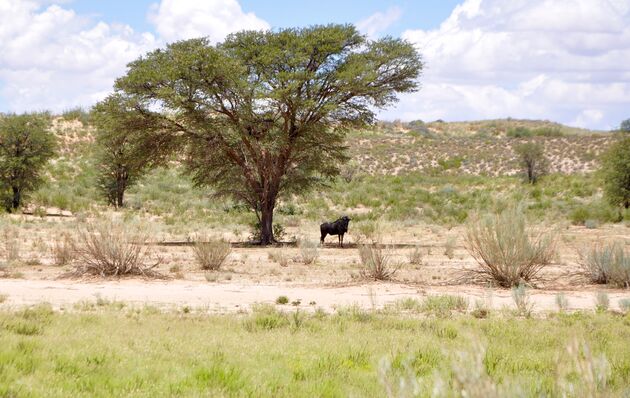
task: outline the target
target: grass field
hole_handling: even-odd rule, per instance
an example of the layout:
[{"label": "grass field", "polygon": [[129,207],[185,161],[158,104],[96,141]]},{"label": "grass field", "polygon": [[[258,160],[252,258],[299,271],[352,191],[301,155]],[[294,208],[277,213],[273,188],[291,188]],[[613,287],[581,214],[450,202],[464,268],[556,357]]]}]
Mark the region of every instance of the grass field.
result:
[{"label": "grass field", "polygon": [[0,315],[0,396],[12,397],[123,396],[273,396],[277,397],[396,396],[410,396],[414,388],[419,396],[505,396],[519,393],[523,396],[621,396],[630,393],[630,317],[604,313],[551,314],[546,319],[520,318],[506,311],[493,313],[486,319],[478,319],[466,314],[414,315],[400,309],[377,312],[350,307],[339,310],[336,314],[292,312],[280,312],[270,305],[255,307],[252,313],[226,316],[208,316],[187,307],[177,313],[163,313],[148,307],[138,309],[126,308],[123,303],[101,302],[78,305],[69,313],[54,312],[45,305],[13,312],[4,310]]}]

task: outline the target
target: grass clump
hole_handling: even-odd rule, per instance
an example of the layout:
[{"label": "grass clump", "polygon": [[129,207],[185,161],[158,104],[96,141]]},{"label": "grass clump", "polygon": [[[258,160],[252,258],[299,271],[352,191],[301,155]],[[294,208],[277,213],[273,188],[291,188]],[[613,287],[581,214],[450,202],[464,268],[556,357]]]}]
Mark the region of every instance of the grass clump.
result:
[{"label": "grass clump", "polygon": [[392,261],[391,250],[378,243],[374,243],[372,244],[364,244],[359,246],[359,253],[361,265],[360,273],[362,277],[375,280],[390,280],[398,270],[401,265]]},{"label": "grass clump", "polygon": [[555,241],[551,233],[535,233],[527,224],[524,216],[518,208],[509,208],[498,214],[475,220],[469,224],[466,235],[466,248],[481,267],[471,271],[473,275],[485,282],[492,282],[502,287],[514,287],[524,282],[530,283],[541,279],[540,272],[553,261],[556,255]]},{"label": "grass clump", "polygon": [[154,270],[161,261],[160,257],[150,262],[151,253],[149,247],[146,243],[149,235],[141,229],[127,225],[121,222],[107,221],[90,222],[80,229],[77,252],[80,263],[75,272],[77,274],[88,274],[102,276],[114,276],[135,275],[156,277],[161,275]]},{"label": "grass clump", "polygon": [[289,257],[286,252],[286,249],[282,248],[280,249],[275,249],[269,252],[268,254],[268,258],[269,260],[278,264],[282,267],[287,267],[289,262]]},{"label": "grass clump", "polygon": [[600,291],[596,293],[595,298],[595,308],[597,312],[604,312],[608,311],[610,304],[610,300],[608,294]]},{"label": "grass clump", "polygon": [[466,298],[460,296],[444,295],[438,295],[434,296],[429,296],[422,302],[421,311],[430,314],[440,316],[447,316],[454,312],[463,312],[467,311],[469,304]]},{"label": "grass clump", "polygon": [[555,295],[555,299],[556,307],[557,305],[559,311],[566,311],[568,308],[568,304],[569,306],[568,300],[564,294],[563,293],[559,293]]},{"label": "grass clump", "polygon": [[532,313],[534,305],[531,301],[531,299],[528,288],[524,284],[520,284],[516,287],[512,287],[512,297],[516,307],[517,311],[521,316],[530,317]]},{"label": "grass clump", "polygon": [[63,266],[69,264],[75,260],[77,252],[76,242],[73,236],[66,232],[64,232],[56,236],[52,246],[52,251],[54,264],[58,266]]},{"label": "grass clump", "polygon": [[284,305],[289,303],[289,298],[286,296],[282,295],[277,298],[275,302],[280,305]]},{"label": "grass clump", "polygon": [[229,243],[223,240],[208,240],[204,239],[204,241],[198,241],[193,246],[193,254],[196,261],[202,270],[209,270],[214,271],[219,270],[231,252],[231,247]]},{"label": "grass clump", "polygon": [[586,251],[580,253],[580,264],[585,274],[590,282],[598,284],[609,284],[618,287],[630,287],[630,253],[621,242],[616,242],[606,245],[597,245],[592,247]]},{"label": "grass clump", "polygon": [[300,240],[299,244],[299,248],[300,252],[299,258],[302,263],[307,265],[315,263],[319,255],[319,243],[314,241],[306,240]]},{"label": "grass clump", "polygon": [[418,266],[422,265],[423,261],[423,256],[424,256],[420,247],[416,245],[409,251],[408,255],[408,259],[410,264]]}]

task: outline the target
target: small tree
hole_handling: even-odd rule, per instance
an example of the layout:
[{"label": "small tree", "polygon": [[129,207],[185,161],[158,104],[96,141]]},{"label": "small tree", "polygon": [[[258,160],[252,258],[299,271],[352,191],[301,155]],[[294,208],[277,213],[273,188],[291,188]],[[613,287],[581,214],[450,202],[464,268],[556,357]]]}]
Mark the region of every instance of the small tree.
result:
[{"label": "small tree", "polygon": [[602,164],[602,172],[604,176],[604,189],[605,195],[610,204],[614,206],[621,206],[626,209],[630,208],[630,137],[626,136],[611,146],[609,150],[604,156]]},{"label": "small tree", "polygon": [[141,152],[137,151],[132,139],[134,129],[138,127],[138,120],[130,110],[121,96],[113,95],[96,105],[93,111],[92,118],[97,129],[96,136],[96,156],[98,171],[98,184],[109,204],[118,207],[124,206],[124,196],[126,189],[133,185],[146,169],[147,163]]},{"label": "small tree", "polygon": [[0,188],[5,208],[9,211],[16,210],[21,206],[24,194],[36,188],[42,181],[41,174],[42,168],[54,154],[55,138],[53,134],[47,130],[50,122],[48,114],[29,114],[15,115],[11,114],[0,118]]},{"label": "small tree", "polygon": [[543,176],[548,173],[548,161],[544,154],[544,147],[540,144],[532,142],[528,142],[516,146],[515,151],[519,157],[519,160],[527,179],[528,183],[534,184]]},{"label": "small tree", "polygon": [[135,103],[134,108],[147,122],[138,134],[144,153],[153,157],[168,153],[185,154],[185,166],[196,184],[213,186],[217,194],[228,195],[249,205],[255,212],[260,224],[260,243],[265,245],[274,241],[273,214],[278,198],[305,191],[338,175],[340,166],[348,159],[344,143],[345,133],[352,127],[373,123],[375,110],[389,105],[397,100],[397,93],[416,91],[422,64],[419,54],[411,43],[391,37],[370,41],[350,25],[328,25],[275,31],[245,31],[230,35],[224,42],[214,45],[207,39],[192,39],[171,44],[165,49],[158,49],[131,63],[127,74],[116,82],[116,92]]},{"label": "small tree", "polygon": [[619,130],[623,132],[630,132],[630,119],[625,119],[627,120],[622,121],[620,125]]}]

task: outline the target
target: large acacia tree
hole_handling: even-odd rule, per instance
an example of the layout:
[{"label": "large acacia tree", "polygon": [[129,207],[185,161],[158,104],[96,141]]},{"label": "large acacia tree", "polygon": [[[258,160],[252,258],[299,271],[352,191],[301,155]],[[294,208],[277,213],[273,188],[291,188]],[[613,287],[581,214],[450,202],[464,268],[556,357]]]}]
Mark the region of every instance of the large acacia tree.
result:
[{"label": "large acacia tree", "polygon": [[410,43],[390,37],[370,42],[351,25],[330,25],[276,31],[245,31],[228,36],[224,42],[214,45],[204,38],[176,42],[130,63],[127,74],[116,82],[116,93],[135,103],[134,111],[146,120],[136,134],[138,149],[151,158],[162,157],[165,153],[182,152],[188,170],[197,184],[213,186],[217,193],[232,196],[254,208],[261,225],[261,244],[273,242],[273,210],[280,195],[302,192],[338,174],[340,165],[347,160],[344,136],[348,129],[373,122],[375,109],[386,107],[396,101],[396,94],[417,90],[422,64],[420,56]]}]

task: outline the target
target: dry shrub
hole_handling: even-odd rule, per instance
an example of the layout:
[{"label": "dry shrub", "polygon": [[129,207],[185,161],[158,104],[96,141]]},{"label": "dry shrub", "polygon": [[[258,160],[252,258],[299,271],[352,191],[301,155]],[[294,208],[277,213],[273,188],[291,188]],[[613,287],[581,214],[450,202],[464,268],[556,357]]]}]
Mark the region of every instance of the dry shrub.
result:
[{"label": "dry shrub", "polygon": [[8,226],[3,229],[2,233],[4,242],[4,247],[5,257],[6,261],[10,262],[19,261],[20,257],[21,246],[20,242],[19,229],[13,226]]},{"label": "dry shrub", "polygon": [[269,260],[278,264],[282,267],[287,267],[289,262],[289,257],[285,248],[283,246],[282,248],[273,250],[268,253],[268,258]]},{"label": "dry shrub", "polygon": [[630,287],[630,252],[624,248],[623,243],[617,242],[606,245],[596,245],[585,251],[580,253],[580,264],[585,274],[592,283],[605,284],[610,284],[619,287]]},{"label": "dry shrub", "polygon": [[77,269],[76,274],[87,274],[103,276],[112,276],[135,275],[157,277],[161,276],[154,268],[162,261],[159,257],[150,262],[151,253],[150,248],[146,243],[149,235],[140,228],[134,228],[121,222],[106,221],[90,222],[79,230],[79,241],[77,249],[77,254],[81,264]]},{"label": "dry shrub", "polygon": [[60,266],[66,265],[72,262],[76,257],[77,251],[75,238],[71,234],[64,232],[58,235],[53,243],[52,249],[53,259],[55,265]]},{"label": "dry shrub", "polygon": [[307,265],[312,264],[316,261],[319,255],[319,243],[314,241],[306,240],[300,240],[299,245],[300,254],[299,258],[302,263]]},{"label": "dry shrub", "polygon": [[540,279],[540,271],[551,263],[556,256],[555,240],[551,233],[543,232],[536,233],[532,228],[528,227],[524,216],[518,208],[509,208],[501,213],[483,218],[474,220],[468,225],[466,237],[466,248],[481,267],[471,271],[473,275],[480,278],[485,282],[493,282],[502,287],[514,287],[524,282],[534,282]]},{"label": "dry shrub", "polygon": [[215,271],[219,269],[231,252],[231,248],[230,243],[223,240],[204,239],[204,241],[199,241],[194,244],[193,251],[194,256],[201,269]]},{"label": "dry shrub", "polygon": [[383,245],[379,243],[374,243],[372,244],[364,244],[359,246],[359,254],[362,266],[360,273],[362,277],[377,280],[390,280],[402,264],[392,262],[391,249],[383,247]]}]

